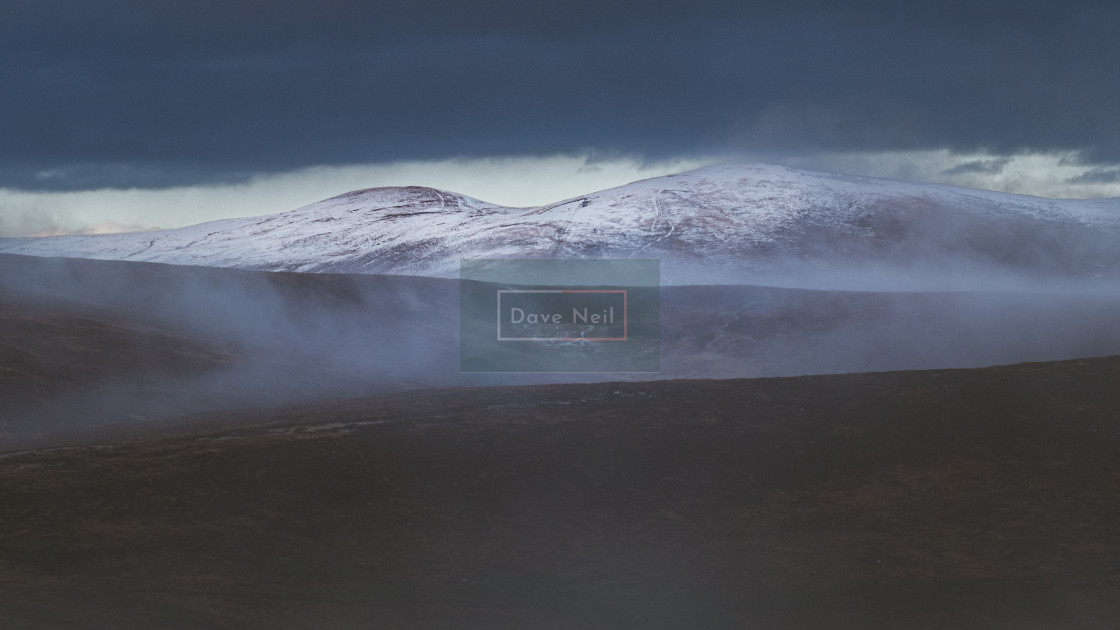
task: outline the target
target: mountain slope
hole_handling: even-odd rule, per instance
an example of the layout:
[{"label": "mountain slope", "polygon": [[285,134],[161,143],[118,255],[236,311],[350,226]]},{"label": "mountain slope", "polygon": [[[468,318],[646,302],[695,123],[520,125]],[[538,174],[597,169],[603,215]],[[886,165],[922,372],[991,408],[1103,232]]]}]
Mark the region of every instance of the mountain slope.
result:
[{"label": "mountain slope", "polygon": [[[162,232],[0,240],[0,251],[21,254],[127,260],[271,270],[455,276],[460,259],[470,257],[628,257],[661,258],[672,281],[757,280],[758,274],[857,271],[866,278],[869,267],[970,278],[979,270],[988,273],[1102,280],[1120,278],[1120,199],[1056,200],[936,185],[834,175],[767,165],[709,167],[678,175],[654,178],[536,208],[509,208],[426,187],[378,188],[352,192],[288,212],[251,218],[228,219]],[[725,279],[710,276],[713,264],[730,271]]]}]

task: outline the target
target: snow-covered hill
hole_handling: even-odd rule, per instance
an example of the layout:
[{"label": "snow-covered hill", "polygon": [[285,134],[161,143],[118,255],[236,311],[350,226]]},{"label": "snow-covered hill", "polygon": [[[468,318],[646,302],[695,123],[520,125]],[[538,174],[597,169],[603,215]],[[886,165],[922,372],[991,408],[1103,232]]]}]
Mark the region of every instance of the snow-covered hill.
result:
[{"label": "snow-covered hill", "polygon": [[1120,199],[1057,200],[936,185],[837,175],[766,165],[732,165],[649,179],[539,207],[509,209],[453,193],[422,187],[377,188],[352,192],[287,212],[257,217],[223,220],[162,232],[0,240],[0,253],[127,260],[271,270],[456,276],[462,257],[616,257],[661,258],[666,273],[690,281],[729,281],[790,272],[821,275],[873,269],[966,276],[982,271],[1120,283]]}]

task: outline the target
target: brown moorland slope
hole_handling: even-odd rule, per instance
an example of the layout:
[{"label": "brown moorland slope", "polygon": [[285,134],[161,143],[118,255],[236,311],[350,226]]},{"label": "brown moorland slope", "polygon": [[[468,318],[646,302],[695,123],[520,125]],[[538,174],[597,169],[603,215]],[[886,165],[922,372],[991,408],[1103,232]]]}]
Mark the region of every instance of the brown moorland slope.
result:
[{"label": "brown moorland slope", "polygon": [[707,380],[446,389],[274,409],[215,413],[161,436],[3,454],[0,469],[0,626],[7,628],[1015,628],[1113,628],[1120,624],[1120,357],[978,369],[879,373],[754,380]]}]

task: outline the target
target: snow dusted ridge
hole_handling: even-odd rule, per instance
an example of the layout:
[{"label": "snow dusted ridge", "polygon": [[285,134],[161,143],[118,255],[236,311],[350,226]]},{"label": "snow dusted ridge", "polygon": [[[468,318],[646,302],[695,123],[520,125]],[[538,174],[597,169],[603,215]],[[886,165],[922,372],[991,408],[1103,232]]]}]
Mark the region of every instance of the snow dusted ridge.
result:
[{"label": "snow dusted ridge", "polygon": [[223,220],[167,231],[109,235],[0,239],[0,253],[142,261],[269,270],[457,276],[460,259],[476,257],[633,257],[662,259],[664,269],[722,269],[734,274],[857,268],[875,265],[898,269],[958,270],[975,266],[1008,272],[1120,282],[1120,199],[1057,200],[944,186],[835,175],[768,165],[730,165],[644,180],[539,207],[509,209],[453,193],[422,187],[378,188],[351,192],[287,212],[257,217]]}]

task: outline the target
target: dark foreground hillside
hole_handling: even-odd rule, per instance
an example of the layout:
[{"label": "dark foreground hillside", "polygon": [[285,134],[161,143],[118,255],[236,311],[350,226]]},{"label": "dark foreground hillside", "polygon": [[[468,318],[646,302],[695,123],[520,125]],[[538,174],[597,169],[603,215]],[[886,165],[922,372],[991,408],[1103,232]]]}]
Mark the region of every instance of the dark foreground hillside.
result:
[{"label": "dark foreground hillside", "polygon": [[852,628],[1120,628],[1120,357],[981,369],[718,381],[673,381],[438,390],[264,411],[214,413],[194,419],[195,434],[164,435],[2,455],[0,468],[0,628]]}]

